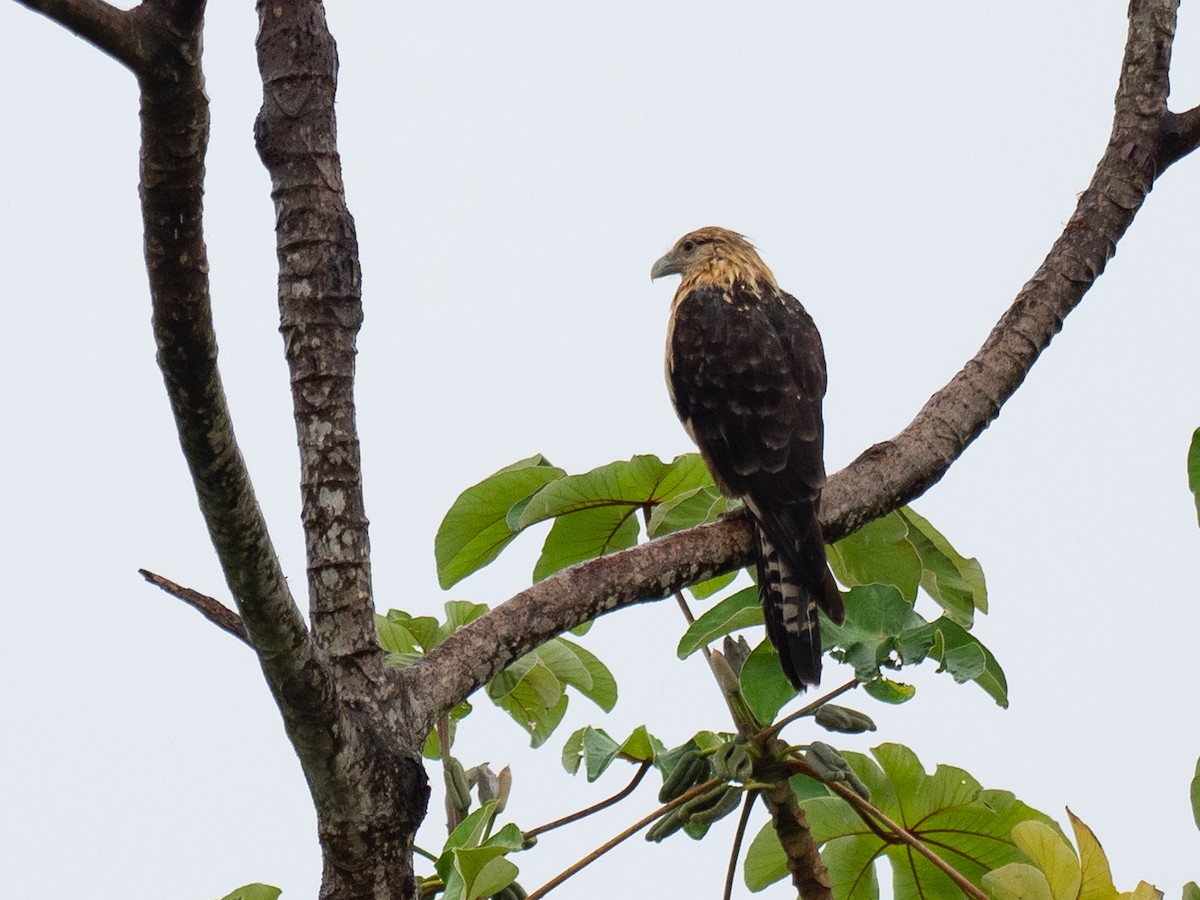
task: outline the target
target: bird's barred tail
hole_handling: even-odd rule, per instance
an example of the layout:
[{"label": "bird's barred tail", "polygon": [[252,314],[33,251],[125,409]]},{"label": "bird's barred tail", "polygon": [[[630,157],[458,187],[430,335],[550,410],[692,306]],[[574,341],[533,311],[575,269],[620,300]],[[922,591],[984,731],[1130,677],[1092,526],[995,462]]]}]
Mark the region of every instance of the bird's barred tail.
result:
[{"label": "bird's barred tail", "polygon": [[[768,636],[779,655],[784,673],[797,690],[803,691],[807,685],[819,685],[821,676],[822,650],[818,609],[823,609],[829,617],[839,624],[844,620],[844,609],[840,594],[826,563],[823,544],[818,533],[819,557],[812,546],[798,548],[800,554],[781,554],[761,526],[755,523],[755,542],[759,587]],[[800,558],[804,565],[798,566],[791,560]]]}]

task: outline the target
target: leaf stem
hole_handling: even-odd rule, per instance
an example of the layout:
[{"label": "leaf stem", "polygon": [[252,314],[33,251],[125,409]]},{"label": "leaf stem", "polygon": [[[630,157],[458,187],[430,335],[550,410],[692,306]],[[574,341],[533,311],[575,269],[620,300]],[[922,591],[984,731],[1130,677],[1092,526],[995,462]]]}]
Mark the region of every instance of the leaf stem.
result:
[{"label": "leaf stem", "polygon": [[665,814],[678,807],[692,798],[723,783],[720,779],[711,779],[692,788],[635,823],[528,895],[527,900],[540,900],[553,889],[627,839]]},{"label": "leaf stem", "polygon": [[735,834],[725,881],[723,900],[731,900],[733,885],[736,873],[737,863],[748,822],[758,791],[754,790],[748,790],[745,795],[742,809]]},{"label": "leaf stem", "polygon": [[606,799],[584,809],[532,829],[522,832],[522,836],[527,840],[534,838],[539,835],[565,825],[575,822],[600,811],[621,801],[635,790],[647,773],[652,765],[652,760],[645,760],[640,765],[633,778],[627,786],[617,793]]},{"label": "leaf stem", "polygon": [[855,678],[846,683],[766,728],[756,736],[756,740],[766,740],[778,734],[786,725],[814,712],[820,707],[847,692],[857,687],[860,682]]}]

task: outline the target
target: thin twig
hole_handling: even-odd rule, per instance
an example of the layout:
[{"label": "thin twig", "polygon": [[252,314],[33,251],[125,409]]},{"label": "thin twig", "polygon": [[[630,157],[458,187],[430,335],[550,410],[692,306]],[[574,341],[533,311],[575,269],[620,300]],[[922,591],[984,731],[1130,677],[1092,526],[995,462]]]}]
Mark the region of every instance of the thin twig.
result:
[{"label": "thin twig", "polygon": [[577,821],[611,806],[619,802],[632,793],[638,786],[652,766],[652,760],[645,760],[640,765],[629,784],[619,792],[606,799],[584,809],[532,829],[523,832],[523,838],[531,839],[541,834]]},{"label": "thin twig", "polygon": [[213,624],[251,646],[245,627],[239,615],[214,598],[177,584],[144,568],[138,570],[145,580],[194,608]]},{"label": "thin twig", "polygon": [[820,707],[859,685],[859,681],[855,678],[805,706],[768,727],[756,736],[756,740],[765,740],[776,735],[788,724],[814,712]]},{"label": "thin twig", "polygon": [[552,890],[618,845],[657,819],[696,796],[722,783],[720,779],[711,779],[692,788],[638,821],[528,895],[527,900],[539,900]]},{"label": "thin twig", "polygon": [[736,830],[726,877],[723,900],[730,900],[736,874],[737,864],[745,832],[754,802],[758,795],[758,790],[748,790],[745,796],[741,813]]},{"label": "thin twig", "polygon": [[439,857],[417,845],[414,843],[413,848],[414,853],[432,862],[436,863]]}]

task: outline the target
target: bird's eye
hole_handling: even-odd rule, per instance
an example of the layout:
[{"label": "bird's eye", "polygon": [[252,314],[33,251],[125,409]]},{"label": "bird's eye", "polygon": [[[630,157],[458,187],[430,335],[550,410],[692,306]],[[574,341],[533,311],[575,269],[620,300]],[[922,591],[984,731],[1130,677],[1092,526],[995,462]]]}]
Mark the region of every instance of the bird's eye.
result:
[{"label": "bird's eye", "polygon": [[694,250],[696,245],[694,241],[689,240],[682,243],[682,249],[685,253],[689,253]]}]

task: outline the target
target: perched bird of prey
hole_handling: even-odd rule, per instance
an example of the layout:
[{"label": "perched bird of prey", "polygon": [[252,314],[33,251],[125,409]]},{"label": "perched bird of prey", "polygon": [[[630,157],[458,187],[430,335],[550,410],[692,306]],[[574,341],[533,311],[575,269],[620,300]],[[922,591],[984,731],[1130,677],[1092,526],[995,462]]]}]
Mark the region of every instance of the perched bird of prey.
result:
[{"label": "perched bird of prey", "polygon": [[759,589],[769,638],[779,654],[785,675],[798,690],[820,682],[822,651],[817,607],[839,624],[844,621],[843,601],[827,565],[818,511],[824,481],[822,400],[826,387],[826,368],[820,335],[801,303],[778,287],[774,276],[745,237],[718,227],[706,227],[685,235],[652,267],[651,279],[677,274],[683,278],[673,300],[666,349],[666,375],[672,401],[685,428],[696,444],[722,493],[743,499],[754,527]]}]

